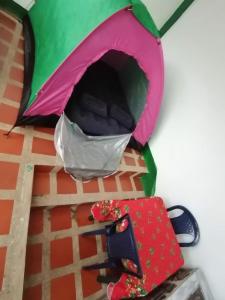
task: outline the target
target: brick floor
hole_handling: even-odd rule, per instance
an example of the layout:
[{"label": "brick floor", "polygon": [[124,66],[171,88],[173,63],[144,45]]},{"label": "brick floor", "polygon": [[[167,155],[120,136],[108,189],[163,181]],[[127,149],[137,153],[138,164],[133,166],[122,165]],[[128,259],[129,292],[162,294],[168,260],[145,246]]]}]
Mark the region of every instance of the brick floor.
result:
[{"label": "brick floor", "polygon": [[75,281],[74,274],[69,274],[64,276],[56,278],[51,281],[51,300],[60,300],[65,299],[72,300],[76,300],[76,296]]},{"label": "brick floor", "polygon": [[42,244],[39,243],[37,244],[28,245],[27,247],[26,260],[26,265],[25,274],[26,276],[36,274],[41,272],[42,268]]},{"label": "brick floor", "polygon": [[9,234],[10,230],[10,226],[11,222],[13,207],[13,200],[0,200],[0,210],[1,214],[0,227],[0,235],[5,235]]},{"label": "brick floor", "polygon": [[[141,172],[147,172],[144,162],[138,153],[128,148],[121,163],[121,172],[104,179],[92,180],[86,183],[76,182],[58,166],[53,139],[54,129],[25,126],[16,129],[8,136],[4,135],[10,130],[16,119],[22,94],[24,53],[23,54],[24,41],[22,35],[22,24],[4,12],[0,11],[0,75],[2,79],[0,94],[0,190],[1,194],[0,205],[0,299],[3,291],[9,294],[14,291],[13,280],[22,278],[22,272],[10,274],[10,263],[5,264],[7,257],[17,257],[16,249],[17,244],[12,246],[11,237],[17,238],[18,224],[26,224],[27,217],[20,212],[30,213],[27,243],[24,289],[23,300],[58,299],[82,299],[89,297],[96,299],[102,296],[105,292],[101,285],[95,281],[99,271],[81,271],[81,266],[98,257],[102,260],[105,256],[104,250],[101,239],[93,237],[89,239],[82,238],[79,234],[83,230],[90,230],[95,225],[93,221],[88,220],[91,204],[53,206],[59,205],[59,201],[72,201],[76,203],[81,198],[83,202],[87,202],[91,199],[101,200],[109,194],[115,197],[134,197],[143,196],[140,183],[135,176]],[[35,165],[33,183],[25,193],[21,192],[29,180],[29,176],[24,178],[25,171],[32,171],[31,165]],[[37,207],[19,205],[28,192],[32,193],[32,205]],[[17,286],[15,292],[19,300],[22,286]],[[15,261],[19,266],[24,260],[20,257]],[[5,267],[9,268],[6,273]]]}]

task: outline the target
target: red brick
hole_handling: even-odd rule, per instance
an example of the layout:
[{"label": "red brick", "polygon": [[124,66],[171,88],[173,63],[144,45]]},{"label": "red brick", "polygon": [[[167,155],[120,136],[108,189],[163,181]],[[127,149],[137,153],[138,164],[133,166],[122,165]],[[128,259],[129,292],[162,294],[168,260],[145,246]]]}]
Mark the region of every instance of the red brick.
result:
[{"label": "red brick", "polygon": [[0,291],[2,288],[4,275],[5,263],[6,257],[7,247],[0,247]]},{"label": "red brick", "polygon": [[96,240],[95,236],[83,236],[79,235],[79,245],[80,255],[80,259],[82,259],[96,255],[97,255],[97,247]]},{"label": "red brick", "polygon": [[117,186],[116,182],[115,175],[110,176],[108,177],[103,179],[104,188],[105,192],[117,192]]},{"label": "red brick", "polygon": [[16,81],[23,83],[24,77],[24,73],[23,69],[22,69],[15,67],[11,67],[9,75],[10,78]]},{"label": "red brick", "polygon": [[7,133],[7,131],[0,130],[0,153],[11,154],[17,155],[21,155],[23,146],[24,139],[24,135],[20,134],[14,133],[13,132],[8,135],[6,135]]},{"label": "red brick", "polygon": [[17,51],[14,57],[14,61],[22,66],[24,65],[24,53],[23,53]]},{"label": "red brick", "polygon": [[49,155],[54,156],[56,155],[56,153],[53,141],[48,140],[40,138],[38,138],[34,137],[33,140],[32,147],[32,151],[33,153]]},{"label": "red brick", "polygon": [[18,109],[8,105],[1,103],[0,106],[0,122],[5,123],[10,125],[14,125],[17,117],[18,111]]},{"label": "red brick", "polygon": [[119,176],[119,178],[121,185],[123,191],[131,191],[133,190],[132,185],[130,180],[130,176],[126,174]]},{"label": "red brick", "polygon": [[27,245],[26,259],[26,263],[25,272],[26,276],[32,275],[35,274],[40,273],[42,269],[42,244],[41,243],[37,244]]},{"label": "red brick", "polygon": [[35,235],[39,234],[43,232],[43,208],[39,208],[40,207],[36,208],[31,208],[30,214],[29,225],[29,229],[28,234],[31,235]]},{"label": "red brick", "polygon": [[133,166],[135,166],[136,165],[135,160],[135,159],[130,157],[124,156],[124,158],[126,165]]},{"label": "red brick", "polygon": [[145,167],[146,165],[145,166],[145,161],[141,159],[140,160],[139,158],[138,163],[140,167]]},{"label": "red brick", "polygon": [[13,38],[13,34],[8,30],[2,27],[0,27],[0,38],[5,41],[9,43],[11,42]]},{"label": "red brick", "polygon": [[83,192],[86,193],[98,193],[99,191],[98,181],[96,178],[89,181],[90,182],[83,183]]},{"label": "red brick", "polygon": [[143,191],[144,188],[143,187],[141,181],[141,177],[139,176],[135,176],[134,178],[133,176],[134,183],[137,191]]},{"label": "red brick", "polygon": [[85,204],[81,204],[77,207],[76,214],[76,220],[79,227],[82,226],[90,225],[94,223],[93,221],[89,221],[88,217],[90,216],[91,212],[91,210],[92,204],[86,203]]},{"label": "red brick", "polygon": [[9,49],[10,48],[1,42],[0,43],[0,56],[6,56],[8,52]]},{"label": "red brick", "polygon": [[87,297],[95,293],[100,290],[101,290],[101,284],[97,282],[97,276],[99,275],[99,271],[97,270],[82,270],[81,273],[82,279],[83,297]]},{"label": "red brick", "polygon": [[71,212],[70,206],[61,206],[51,209],[51,231],[57,231],[71,228],[72,225]]},{"label": "red brick", "polygon": [[35,130],[41,132],[53,135],[55,130],[55,128],[51,128],[39,127],[34,127]]},{"label": "red brick", "polygon": [[44,172],[40,171],[39,170],[35,168],[34,178],[33,183],[33,196],[38,196],[45,195],[50,193],[50,176],[48,172]]},{"label": "red brick", "polygon": [[10,29],[13,30],[16,28],[16,22],[11,19],[1,12],[0,13],[0,23],[4,25]]},{"label": "red brick", "polygon": [[11,218],[12,217],[13,205],[14,201],[12,200],[0,200],[0,215],[1,213],[0,222],[0,234],[4,235],[9,234],[10,230]]},{"label": "red brick", "polygon": [[3,96],[8,99],[11,100],[18,102],[20,102],[22,97],[22,93],[23,89],[20,87],[16,86],[12,84],[7,84],[6,88],[4,92],[4,95]]},{"label": "red brick", "polygon": [[76,300],[76,296],[75,281],[74,274],[69,274],[62,277],[55,278],[51,280],[51,300],[63,300],[61,299],[70,300]]},{"label": "red brick", "polygon": [[43,165],[36,165],[35,168],[35,172],[39,172],[50,173],[54,167],[53,166]]},{"label": "red brick", "polygon": [[64,170],[60,170],[57,174],[57,193],[60,194],[72,194],[77,193],[76,182],[72,179],[70,175],[64,172]]},{"label": "red brick", "polygon": [[71,237],[67,237],[67,238],[58,239],[56,240],[52,240],[50,245],[51,251],[50,255],[51,265],[51,269],[56,269],[54,268],[62,267],[68,265],[73,264],[73,256],[72,239]]},{"label": "red brick", "polygon": [[41,284],[39,285],[33,286],[25,289],[23,295],[23,300],[42,300],[42,288]]},{"label": "red brick", "polygon": [[8,190],[12,189],[16,189],[17,180],[19,169],[19,165],[18,163],[6,162],[0,161],[0,189],[4,189]]}]

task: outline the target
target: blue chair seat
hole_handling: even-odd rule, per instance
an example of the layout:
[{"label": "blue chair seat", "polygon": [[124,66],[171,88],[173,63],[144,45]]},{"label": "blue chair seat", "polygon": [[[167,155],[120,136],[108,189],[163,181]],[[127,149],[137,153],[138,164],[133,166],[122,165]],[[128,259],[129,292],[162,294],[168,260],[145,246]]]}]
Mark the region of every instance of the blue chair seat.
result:
[{"label": "blue chair seat", "polygon": [[[83,233],[82,236],[87,236],[99,234],[104,234],[106,237],[107,246],[108,260],[103,263],[86,266],[82,267],[85,269],[89,269],[112,268],[117,268],[122,272],[130,274],[139,278],[143,278],[143,274],[139,259],[138,254],[136,243],[131,221],[128,213],[121,218],[109,225],[105,226],[105,228],[93,231]],[[128,259],[135,263],[137,267],[137,273],[130,270],[126,269],[122,263],[122,259]],[[117,232],[117,225],[126,219],[129,222],[125,230],[121,232]]]}]

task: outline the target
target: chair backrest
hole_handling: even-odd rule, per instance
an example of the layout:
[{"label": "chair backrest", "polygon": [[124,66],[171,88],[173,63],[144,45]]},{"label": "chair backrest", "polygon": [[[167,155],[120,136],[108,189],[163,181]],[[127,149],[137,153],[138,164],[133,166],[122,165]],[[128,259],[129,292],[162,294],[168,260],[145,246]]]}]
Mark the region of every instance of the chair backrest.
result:
[{"label": "chair backrest", "polygon": [[[127,214],[121,218],[114,222],[110,225],[106,226],[107,234],[107,248],[109,259],[114,260],[128,259],[133,261],[136,264],[137,268],[137,273],[131,272],[126,272],[141,278],[142,278],[143,275],[139,259],[136,243],[134,234],[131,221],[129,215]],[[117,225],[126,219],[128,222],[127,228],[123,231],[121,232],[117,232],[116,229]]]},{"label": "chair backrest", "polygon": [[200,233],[198,224],[196,220],[192,214],[188,209],[181,205],[176,205],[167,209],[168,213],[170,211],[181,210],[182,214],[179,215],[174,217],[170,217],[171,222],[174,230],[177,235],[182,234],[187,234],[192,236],[193,240],[190,242],[182,242],[178,244],[182,247],[188,247],[196,245],[199,241],[200,237]]}]

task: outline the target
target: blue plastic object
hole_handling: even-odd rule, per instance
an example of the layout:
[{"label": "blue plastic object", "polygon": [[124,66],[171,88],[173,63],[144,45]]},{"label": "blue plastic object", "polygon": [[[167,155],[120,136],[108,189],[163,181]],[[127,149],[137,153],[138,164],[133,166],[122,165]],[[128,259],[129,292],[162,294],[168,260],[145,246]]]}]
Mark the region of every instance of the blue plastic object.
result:
[{"label": "blue plastic object", "polygon": [[200,237],[200,233],[198,224],[196,220],[192,214],[188,209],[183,206],[179,205],[175,205],[167,209],[167,211],[181,210],[182,214],[178,216],[170,218],[173,228],[176,234],[187,234],[192,236],[193,240],[190,242],[184,242],[178,244],[182,247],[188,247],[196,245],[199,241]]},{"label": "blue plastic object", "polygon": [[[105,234],[107,239],[107,243],[108,261],[106,262],[83,267],[85,269],[89,269],[112,268],[118,268],[122,272],[130,274],[135,276],[139,278],[143,278],[143,275],[138,255],[137,247],[129,214],[126,214],[121,218],[109,225],[105,226],[105,228],[98,230],[83,233],[82,236],[86,236],[100,234]],[[137,273],[133,272],[125,268],[122,264],[121,259],[128,259],[133,261],[137,266]],[[125,219],[129,220],[128,221],[128,225],[126,229],[122,232],[117,232],[115,227]]]}]

